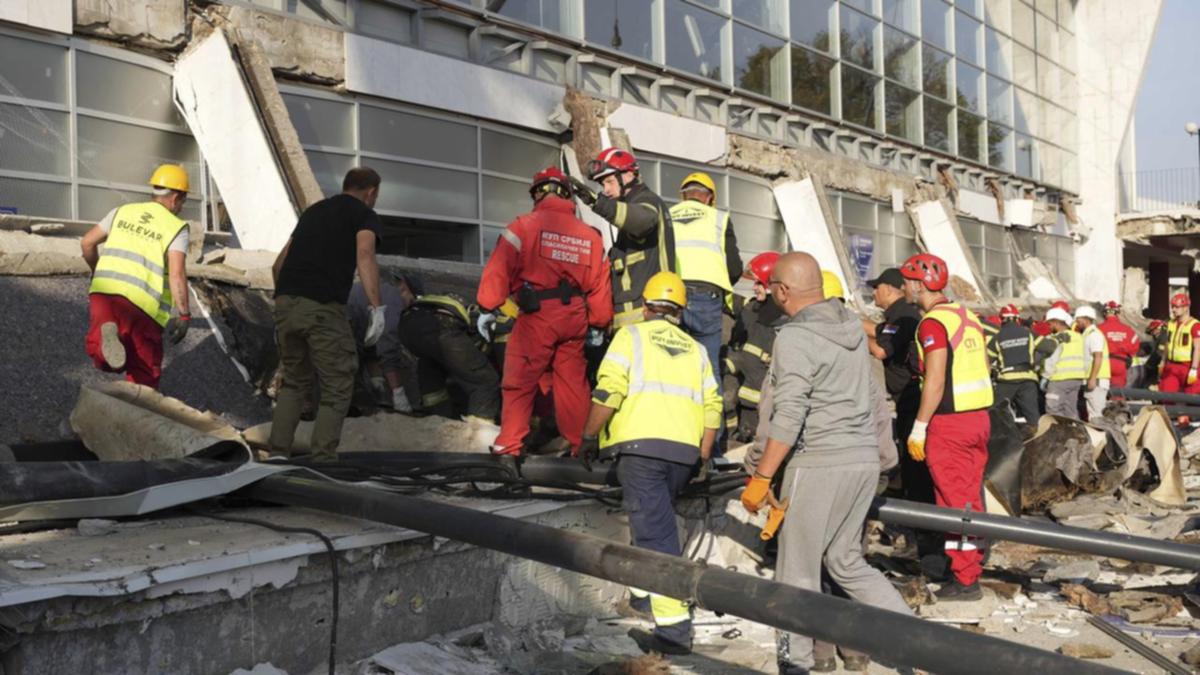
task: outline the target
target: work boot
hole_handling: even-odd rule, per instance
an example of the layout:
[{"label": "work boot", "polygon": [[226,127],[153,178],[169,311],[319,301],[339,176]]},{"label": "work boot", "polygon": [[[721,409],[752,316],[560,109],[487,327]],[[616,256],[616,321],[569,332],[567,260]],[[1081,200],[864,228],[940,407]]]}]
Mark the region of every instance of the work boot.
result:
[{"label": "work boot", "polygon": [[665,655],[683,656],[691,654],[692,650],[690,645],[685,645],[668,640],[652,632],[637,628],[633,628],[628,631],[628,636],[636,642],[640,650],[645,653],[657,653]]},{"label": "work boot", "polygon": [[843,670],[853,672],[863,672],[867,671],[870,663],[870,657],[866,655],[853,655],[843,658]]},{"label": "work boot", "polygon": [[939,602],[974,601],[982,599],[983,595],[981,587],[977,581],[969,585],[964,585],[955,578],[953,581],[943,586],[934,594]]},{"label": "work boot", "polygon": [[[835,672],[837,669],[837,662],[836,657],[828,657],[824,658],[818,658],[814,659],[814,665],[807,670],[810,672]],[[795,666],[791,666],[794,668],[799,668]]]},{"label": "work boot", "polygon": [[796,665],[789,661],[783,660],[779,660],[777,663],[779,675],[807,675],[811,672],[830,672],[836,669],[836,661],[834,662],[833,667],[830,671],[816,671],[817,665],[821,662],[816,662],[811,669]]},{"label": "work boot", "polygon": [[103,358],[108,367],[115,371],[119,371],[125,368],[127,357],[125,348],[120,340],[118,332],[118,325],[114,322],[104,322],[100,328],[101,340],[100,349]]}]

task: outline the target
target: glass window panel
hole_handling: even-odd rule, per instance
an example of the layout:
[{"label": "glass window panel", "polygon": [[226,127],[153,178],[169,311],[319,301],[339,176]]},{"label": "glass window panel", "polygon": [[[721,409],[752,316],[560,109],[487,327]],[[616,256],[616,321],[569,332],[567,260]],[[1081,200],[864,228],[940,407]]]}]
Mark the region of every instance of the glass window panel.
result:
[{"label": "glass window panel", "polygon": [[[70,172],[70,135],[69,114],[18,105],[0,104],[0,169],[69,176]],[[0,195],[1,203],[5,196]]]},{"label": "glass window panel", "polygon": [[1075,38],[1069,33],[1059,31],[1059,62],[1068,70],[1074,72],[1077,67],[1077,61],[1075,44],[1076,44]]},{"label": "glass window panel", "polygon": [[1064,28],[1070,31],[1074,31],[1074,0],[1058,0],[1058,23]]},{"label": "glass window panel", "polygon": [[252,4],[293,14],[306,18],[334,24],[346,18],[346,0],[247,0]]},{"label": "glass window panel", "polygon": [[924,141],[927,146],[947,152],[951,151],[950,137],[952,106],[925,96],[924,103],[924,112],[925,128]]},{"label": "glass window panel", "polygon": [[666,32],[666,55],[667,65],[702,76],[721,80],[720,70],[723,50],[722,29],[726,21],[719,16],[687,4],[680,0],[673,0],[667,5],[666,22],[669,28]]},{"label": "glass window panel", "polygon": [[528,189],[528,183],[509,180],[485,175],[482,180],[483,196],[483,219],[503,223],[511,222],[516,216],[531,210],[532,204]]},{"label": "glass window panel", "polygon": [[958,105],[969,109],[975,112],[983,112],[982,71],[959,61],[957,65],[956,85]]},{"label": "glass window panel", "polygon": [[381,0],[360,0],[355,13],[355,22],[358,32],[375,37],[402,43],[410,43],[412,39],[412,10],[399,7]]},{"label": "glass window panel", "polygon": [[[355,157],[309,150],[305,153],[324,196],[328,197],[341,192],[341,185],[346,173],[355,166]],[[388,186],[382,186],[382,191],[388,190]]]},{"label": "glass window panel", "polygon": [[843,7],[841,13],[841,58],[845,60],[868,69],[875,69],[874,31],[879,22],[856,11]]},{"label": "glass window panel", "polygon": [[353,149],[353,104],[284,93],[282,95],[292,122],[296,129],[302,144]]},{"label": "glass window panel", "polygon": [[771,189],[765,185],[732,176],[729,177],[730,207],[731,211],[756,214],[769,217],[778,217],[778,211]]},{"label": "glass window panel", "polygon": [[1016,163],[1015,170],[1017,174],[1027,178],[1034,178],[1033,167],[1034,142],[1032,138],[1020,134],[1016,134],[1015,149],[1015,159]]},{"label": "glass window panel", "polygon": [[952,61],[949,54],[927,46],[923,46],[923,80],[925,92],[938,96],[944,99],[949,99],[950,76]]},{"label": "glass window panel", "polygon": [[1061,91],[1060,77],[1061,69],[1040,56],[1038,59],[1038,92],[1045,97],[1051,97],[1058,96]]},{"label": "glass window panel", "polygon": [[1058,60],[1057,48],[1058,44],[1055,25],[1053,21],[1038,13],[1036,17],[1036,49],[1043,56],[1048,57],[1056,61]]},{"label": "glass window panel", "polygon": [[192,139],[187,135],[156,130],[78,115],[77,119],[78,139],[78,173],[80,177],[112,182],[143,185],[157,166],[164,163],[181,163],[193,177],[199,175],[198,151]]},{"label": "glass window panel", "polygon": [[850,6],[863,12],[870,14],[875,14],[873,4],[873,0],[842,0],[842,4]]},{"label": "glass window panel", "polygon": [[508,0],[496,11],[501,15],[544,28],[551,32],[571,35],[571,22],[569,18],[569,5],[574,4],[567,0]]},{"label": "glass window panel", "polygon": [[795,41],[826,52],[830,52],[831,46],[830,36],[831,30],[830,25],[835,5],[834,0],[805,0],[798,2],[792,2],[790,8],[791,39]]},{"label": "glass window panel", "polygon": [[76,77],[78,106],[160,123],[185,126],[174,105],[170,76],[152,69],[80,51],[76,57],[77,72]]},{"label": "glass window panel", "polygon": [[914,88],[919,86],[920,80],[919,60],[920,44],[916,39],[901,32],[885,26],[884,31],[884,72],[886,76]]},{"label": "glass window panel", "polygon": [[428,18],[422,21],[420,34],[422,46],[428,50],[464,59],[469,58],[469,30],[465,27],[455,23]]},{"label": "glass window panel", "polygon": [[[659,169],[661,186],[665,189],[658,193],[671,202],[678,200],[678,190],[684,178],[691,173],[698,171],[706,172],[714,181],[717,187],[717,194],[716,207],[721,208],[728,208],[729,191],[724,188],[724,176],[720,173],[709,168],[700,166],[686,166],[662,162]],[[639,164],[644,165],[644,161]],[[745,206],[744,202],[741,206]]]},{"label": "glass window panel", "polygon": [[955,0],[955,4],[959,9],[968,13],[976,18],[983,19],[983,0]]},{"label": "glass window panel", "polygon": [[740,250],[744,252],[781,251],[787,251],[788,243],[784,224],[778,219],[739,214],[734,214],[731,219]]},{"label": "glass window panel", "polygon": [[1016,130],[1036,135],[1040,133],[1041,126],[1039,122],[1040,118],[1040,103],[1038,98],[1030,92],[1017,88],[1015,92],[1014,107],[1014,119]]},{"label": "glass window panel", "polygon": [[538,172],[550,166],[558,166],[560,157],[560,150],[556,147],[524,138],[501,133],[484,128],[481,132],[482,163],[483,169],[530,179]]},{"label": "glass window panel", "polygon": [[960,10],[956,15],[955,39],[956,53],[958,57],[975,64],[981,63],[980,56],[980,37],[981,23]]},{"label": "glass window panel", "polygon": [[592,43],[617,50],[647,60],[653,59],[651,30],[652,22],[652,4],[643,0],[610,0],[600,2],[593,0],[585,3],[585,28],[586,40]]},{"label": "glass window panel", "polygon": [[448,121],[369,106],[363,104],[360,108],[361,123],[360,142],[362,150],[457,165],[476,166],[476,127]]},{"label": "glass window panel", "polygon": [[145,192],[120,190],[88,186],[80,186],[78,190],[79,208],[79,216],[81,220],[94,222],[100,220],[112,209],[128,203],[135,203],[148,201],[151,197],[148,187]]},{"label": "glass window panel", "polygon": [[1036,88],[1037,77],[1036,66],[1036,60],[1033,50],[1029,49],[1013,42],[1013,81],[1019,86],[1032,90]]},{"label": "glass window panel", "polygon": [[791,51],[792,64],[792,103],[827,115],[832,115],[831,101],[832,97],[831,78],[835,61],[800,47],[793,47]]},{"label": "glass window panel", "polygon": [[842,217],[841,224],[848,227],[855,227],[865,231],[875,231],[876,203],[843,197],[842,202]]},{"label": "glass window panel", "polygon": [[988,124],[988,163],[991,167],[1006,171],[1013,171],[1013,149],[1012,132],[1007,128],[993,124]]},{"label": "glass window panel", "polygon": [[885,112],[887,134],[902,137],[913,142],[920,142],[920,126],[919,103],[920,95],[915,91],[889,83],[885,87]]},{"label": "glass window panel", "polygon": [[875,115],[875,86],[879,78],[847,65],[842,65],[842,116],[843,120],[865,127],[875,128],[876,124]]},{"label": "glass window panel", "polygon": [[786,101],[787,58],[784,41],[743,25],[735,23],[733,27],[733,37],[735,86]]},{"label": "glass window panel", "polygon": [[900,28],[915,35],[918,29],[917,0],[883,0],[883,18],[886,23]]},{"label": "glass window panel", "polygon": [[1013,125],[1012,87],[1009,83],[991,76],[987,76],[987,92],[988,96],[987,111],[989,119],[1007,125]]},{"label": "glass window panel", "polygon": [[960,217],[958,220],[965,242],[974,249],[982,247],[984,239],[982,228],[982,224],[978,221],[972,219]]},{"label": "glass window panel", "polygon": [[922,4],[922,35],[923,39],[947,51],[951,50],[950,34],[951,10],[950,6],[941,0],[924,0]]},{"label": "glass window panel", "polygon": [[1038,12],[1044,15],[1053,21],[1057,19],[1056,8],[1057,0],[1035,0],[1035,7]]},{"label": "glass window panel", "polygon": [[502,233],[507,228],[488,225],[482,225],[480,229],[481,230],[483,259],[488,260],[498,244],[498,240]]},{"label": "glass window panel", "polygon": [[1001,226],[988,223],[985,227],[985,243],[989,248],[1000,251],[1008,251],[1007,244],[1005,237],[1005,229]]},{"label": "glass window panel", "polygon": [[985,18],[987,23],[1005,33],[1010,33],[1012,24],[1011,19],[1011,4],[1012,0],[985,0]]},{"label": "glass window panel", "polygon": [[[906,237],[910,239],[914,237],[914,232],[911,221],[906,212],[890,212],[890,210],[886,212],[891,214],[893,229],[897,237]],[[882,212],[880,217],[885,217]]]},{"label": "glass window panel", "polygon": [[783,34],[786,28],[784,20],[784,0],[732,0],[732,16],[754,24],[766,30],[776,33]]},{"label": "glass window panel", "polygon": [[989,27],[986,31],[986,68],[989,73],[1008,80],[1012,80],[1012,45],[1010,39]]},{"label": "glass window panel", "polygon": [[477,174],[445,169],[373,159],[368,164],[378,171],[383,181],[377,204],[378,210],[435,215],[473,219],[478,219]]},{"label": "glass window panel", "polygon": [[68,97],[67,56],[68,50],[63,47],[0,35],[0,95],[66,104]]},{"label": "glass window panel", "polygon": [[[0,209],[13,210],[20,215],[32,215],[57,218],[71,218],[71,185],[0,176]],[[105,215],[106,211],[86,220],[97,221]]]},{"label": "glass window panel", "polygon": [[958,113],[958,121],[957,125],[958,135],[958,155],[964,158],[980,162],[984,161],[983,156],[982,129],[983,125],[982,118],[968,113],[960,109]]},{"label": "glass window panel", "polygon": [[1020,0],[1012,0],[1012,35],[1014,39],[1023,44],[1030,47],[1034,47],[1035,23],[1034,12],[1032,8]]}]

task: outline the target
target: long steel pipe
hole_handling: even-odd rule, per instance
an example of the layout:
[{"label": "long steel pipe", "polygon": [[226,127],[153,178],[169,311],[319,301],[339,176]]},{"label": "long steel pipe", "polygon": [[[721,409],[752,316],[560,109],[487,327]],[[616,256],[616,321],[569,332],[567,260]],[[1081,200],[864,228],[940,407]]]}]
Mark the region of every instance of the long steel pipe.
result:
[{"label": "long steel pipe", "polygon": [[1114,673],[1121,671],[1007,641],[976,634],[838,598],[590,536],[431,500],[323,481],[280,475],[266,478],[243,492],[264,501],[320,510],[395,525],[459,541],[627,585],[634,585],[665,596],[695,600],[700,606],[785,630],[818,638],[883,657],[890,661],[943,674],[962,674],[1031,672]]},{"label": "long steel pipe", "polygon": [[1200,395],[1177,392],[1164,392],[1145,389],[1119,388],[1110,389],[1109,395],[1134,400],[1142,400],[1156,402],[1172,402],[1189,405],[1200,405]]}]

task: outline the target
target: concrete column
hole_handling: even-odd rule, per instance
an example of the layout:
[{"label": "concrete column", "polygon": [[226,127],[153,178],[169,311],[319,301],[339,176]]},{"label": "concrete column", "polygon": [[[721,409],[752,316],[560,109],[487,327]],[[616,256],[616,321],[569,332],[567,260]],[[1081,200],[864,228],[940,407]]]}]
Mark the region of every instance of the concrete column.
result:
[{"label": "concrete column", "polygon": [[1170,270],[1169,263],[1161,261],[1152,260],[1149,264],[1149,309],[1152,317],[1165,320],[1169,316]]}]

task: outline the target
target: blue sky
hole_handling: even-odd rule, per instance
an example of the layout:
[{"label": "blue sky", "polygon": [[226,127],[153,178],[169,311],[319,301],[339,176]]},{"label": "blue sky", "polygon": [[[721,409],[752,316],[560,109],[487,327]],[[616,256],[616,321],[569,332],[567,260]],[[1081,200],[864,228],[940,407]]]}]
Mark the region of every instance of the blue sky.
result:
[{"label": "blue sky", "polygon": [[1200,122],[1200,0],[1165,0],[1137,102],[1136,118],[1137,166],[1139,171],[1176,168],[1195,168],[1198,162],[1197,137],[1187,135],[1183,129],[1187,121]]}]

